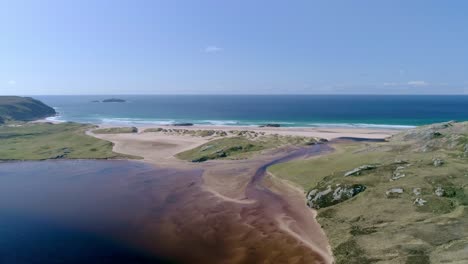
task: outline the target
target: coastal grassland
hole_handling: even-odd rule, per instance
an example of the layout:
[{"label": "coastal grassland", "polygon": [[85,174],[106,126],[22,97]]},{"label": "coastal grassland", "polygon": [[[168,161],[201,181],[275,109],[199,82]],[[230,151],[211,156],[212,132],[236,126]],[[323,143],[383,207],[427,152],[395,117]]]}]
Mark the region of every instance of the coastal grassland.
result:
[{"label": "coastal grassland", "polygon": [[59,124],[41,123],[25,123],[12,126],[0,126],[0,160],[33,160],[56,159],[100,159],[123,158],[132,158],[129,156],[116,153],[112,151],[113,143],[92,137],[85,134],[86,131],[93,128],[95,126],[75,123],[63,123]]},{"label": "coastal grassland", "polygon": [[97,134],[112,134],[129,133],[137,133],[138,131],[139,130],[135,127],[112,127],[110,128],[101,128],[92,130],[92,133]]},{"label": "coastal grassland", "polygon": [[306,194],[305,201],[312,207],[318,210],[317,219],[324,229],[330,241],[337,263],[447,263],[451,262],[462,263],[468,261],[466,250],[468,246],[468,149],[464,140],[468,134],[468,123],[455,123],[452,122],[417,128],[394,136],[386,143],[367,143],[359,142],[335,144],[336,151],[325,156],[275,165],[269,168],[269,172],[278,177],[302,186]]},{"label": "coastal grassland", "polygon": [[251,155],[260,151],[288,145],[292,146],[316,144],[319,140],[315,138],[291,136],[268,135],[253,137],[246,136],[245,134],[235,134],[235,136],[229,136],[215,139],[198,147],[178,154],[177,157],[183,160],[186,160],[194,162],[201,162],[216,159],[243,159],[247,158]]}]

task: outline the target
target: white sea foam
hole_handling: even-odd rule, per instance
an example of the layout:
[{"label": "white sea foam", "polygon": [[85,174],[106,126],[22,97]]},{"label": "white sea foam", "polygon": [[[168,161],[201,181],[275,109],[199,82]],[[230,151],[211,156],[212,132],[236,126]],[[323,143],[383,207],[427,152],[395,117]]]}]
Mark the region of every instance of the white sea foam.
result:
[{"label": "white sea foam", "polygon": [[176,123],[176,121],[174,120],[162,120],[150,119],[130,118],[100,118],[100,123],[106,124],[127,125],[170,125]]},{"label": "white sea foam", "polygon": [[45,118],[45,120],[46,120],[53,123],[62,123],[67,121],[60,118],[62,117],[59,115],[55,115],[57,116],[53,116]]},{"label": "white sea foam", "polygon": [[223,126],[228,125],[226,126],[233,125],[239,125],[240,123],[239,121],[229,120],[202,120],[198,121],[195,121],[192,123],[197,124],[205,124],[217,126]]},{"label": "white sea foam", "polygon": [[[102,117],[94,117],[89,120],[70,120],[73,121],[117,125],[123,126],[142,125],[172,125],[178,123],[192,123],[196,125],[219,126],[250,126],[255,127],[270,123],[279,124],[285,127],[319,127],[342,128],[363,128],[386,129],[404,129],[413,128],[416,126],[406,125],[374,124],[364,123],[315,123],[274,121],[248,121],[226,120],[199,120],[177,119],[156,119],[146,118]],[[64,122],[69,121],[60,115],[55,116],[46,119],[53,122]]]},{"label": "white sea foam", "polygon": [[416,127],[417,126],[407,125],[400,125],[380,124],[356,123],[310,123],[306,125],[308,126],[315,127],[325,127],[346,128],[377,128],[386,129],[407,129]]}]

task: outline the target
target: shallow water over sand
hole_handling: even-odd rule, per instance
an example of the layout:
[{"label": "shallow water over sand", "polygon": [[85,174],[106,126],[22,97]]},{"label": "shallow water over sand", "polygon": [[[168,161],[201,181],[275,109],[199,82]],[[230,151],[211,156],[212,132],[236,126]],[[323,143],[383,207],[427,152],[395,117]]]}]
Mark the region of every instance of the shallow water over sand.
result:
[{"label": "shallow water over sand", "polygon": [[286,158],[272,161],[258,168],[258,173],[246,190],[246,196],[256,203],[238,203],[226,201],[202,189],[202,169],[187,170],[161,169],[140,162],[80,160],[2,163],[0,167],[0,263],[205,263],[254,263],[266,261],[272,263],[324,263],[323,256],[311,249],[308,234],[302,242],[278,223],[287,223],[297,219],[288,229],[299,234],[315,228],[315,221],[306,214],[299,213],[280,196],[261,186],[260,181],[267,165],[308,154],[304,152],[291,155]]}]

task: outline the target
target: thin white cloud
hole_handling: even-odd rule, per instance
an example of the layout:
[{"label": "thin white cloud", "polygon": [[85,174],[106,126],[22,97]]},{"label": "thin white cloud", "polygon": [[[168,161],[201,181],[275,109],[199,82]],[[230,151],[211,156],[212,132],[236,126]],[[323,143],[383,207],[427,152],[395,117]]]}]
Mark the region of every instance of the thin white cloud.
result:
[{"label": "thin white cloud", "polygon": [[428,86],[426,85],[430,84],[425,81],[417,80],[419,81],[411,81],[407,82],[408,85],[413,86]]},{"label": "thin white cloud", "polygon": [[[407,86],[418,87],[429,86],[430,84],[428,82],[420,80],[413,80],[415,81],[401,82],[385,82],[381,85],[386,86],[393,86],[393,87],[397,86],[402,87]],[[433,87],[433,85],[437,85],[435,84],[431,84]],[[438,84],[441,85],[443,84]]]},{"label": "thin white cloud", "polygon": [[10,85],[16,85],[17,82],[14,80],[9,80],[8,83]]},{"label": "thin white cloud", "polygon": [[220,52],[224,50],[223,48],[217,46],[211,45],[212,46],[208,46],[203,50],[207,53],[215,53]]}]

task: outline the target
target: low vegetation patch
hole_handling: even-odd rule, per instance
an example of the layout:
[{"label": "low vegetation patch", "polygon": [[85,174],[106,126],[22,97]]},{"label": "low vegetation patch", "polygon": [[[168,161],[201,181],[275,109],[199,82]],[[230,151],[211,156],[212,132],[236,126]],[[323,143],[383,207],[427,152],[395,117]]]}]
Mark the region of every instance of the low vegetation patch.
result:
[{"label": "low vegetation patch", "polygon": [[188,160],[194,162],[201,162],[214,159],[227,158],[231,158],[240,157],[241,154],[248,154],[248,153],[265,149],[265,146],[258,142],[253,141],[242,137],[232,137],[228,138],[217,139],[212,141],[191,150],[183,152],[177,155],[177,157],[184,160]]},{"label": "low vegetation patch", "polygon": [[129,156],[116,153],[112,151],[113,143],[92,137],[85,134],[86,131],[93,128],[95,126],[75,123],[63,123],[59,124],[41,123],[35,124],[24,124],[12,126],[0,126],[0,160],[33,160],[56,159],[99,159],[122,158],[133,158]]},{"label": "low vegetation patch", "polygon": [[128,133],[137,133],[138,131],[139,130],[135,127],[112,127],[110,128],[102,128],[93,130],[92,132],[96,134],[111,134]]},{"label": "low vegetation patch", "polygon": [[[295,145],[293,146],[315,144],[320,141],[314,138],[302,137],[271,135],[264,135],[252,138],[243,133],[239,133],[235,136],[231,136],[219,138],[211,141],[196,148],[178,154],[177,157],[181,159],[196,162],[202,162],[215,159],[241,159],[249,157],[253,153],[264,150],[289,145]],[[205,132],[211,130],[200,130]],[[196,130],[191,130],[196,132]]]}]

